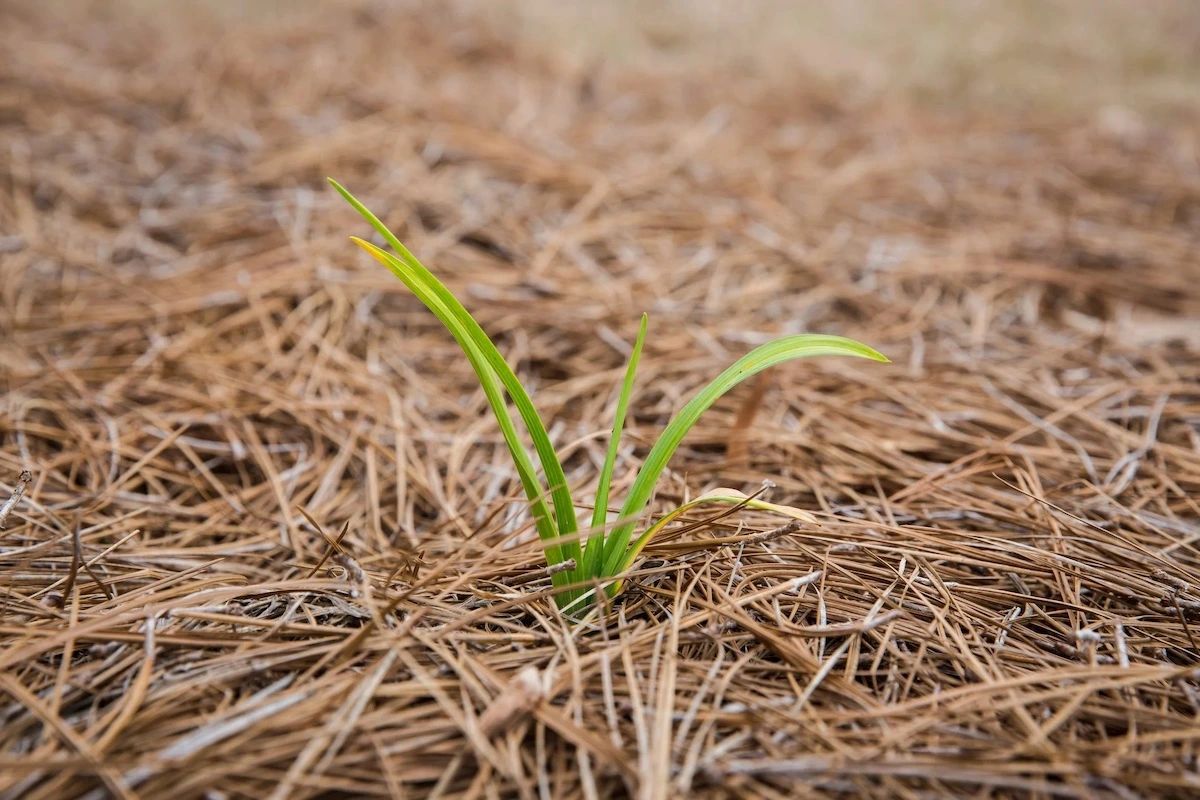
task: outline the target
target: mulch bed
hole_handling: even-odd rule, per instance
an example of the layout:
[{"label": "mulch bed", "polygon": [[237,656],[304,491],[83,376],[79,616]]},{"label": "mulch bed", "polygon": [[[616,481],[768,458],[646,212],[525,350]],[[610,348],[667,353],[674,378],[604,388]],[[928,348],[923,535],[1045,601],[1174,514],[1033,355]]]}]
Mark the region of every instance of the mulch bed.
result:
[{"label": "mulch bed", "polygon": [[[75,14],[18,1],[0,11],[0,502],[22,487],[0,533],[0,797],[730,797],[856,796],[1185,797],[1200,793],[1200,557],[1200,129],[1195,124],[954,117],[883,101],[853,104],[796,78],[567,71],[435,6],[401,12],[323,10],[261,28],[218,16],[121,13],[117,4]],[[643,310],[651,321],[614,495],[619,500],[655,436],[690,394],[756,343],[803,330],[856,337],[889,354],[892,365],[823,358],[780,367],[722,399],[685,441],[653,506],[659,512],[717,485],[756,491],[819,513],[822,527],[769,535],[781,521],[757,512],[691,518],[650,547],[604,619],[574,626],[557,613],[519,485],[470,368],[432,315],[346,239],[369,230],[322,181],[331,174],[368,203],[465,302],[529,384],[582,499],[599,469],[624,364]]]}]

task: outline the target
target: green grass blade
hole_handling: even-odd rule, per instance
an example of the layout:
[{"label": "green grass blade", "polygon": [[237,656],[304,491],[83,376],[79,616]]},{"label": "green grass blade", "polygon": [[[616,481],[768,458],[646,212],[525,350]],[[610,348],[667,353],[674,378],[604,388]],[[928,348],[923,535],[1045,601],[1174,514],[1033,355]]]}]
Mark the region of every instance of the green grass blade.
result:
[{"label": "green grass blade", "polygon": [[607,520],[607,509],[613,471],[619,447],[620,439],[647,330],[648,316],[643,314],[638,335],[629,361],[616,408],[613,427],[603,467],[600,475],[596,493],[595,506],[591,522],[591,532],[584,549],[581,567],[575,576],[578,581],[596,576],[604,561],[603,550]]},{"label": "green grass blade", "polygon": [[[578,532],[578,522],[566,477],[548,434],[528,394],[511,368],[478,323],[444,285],[426,268],[415,257],[377,217],[335,180],[329,179],[330,184],[364,217],[396,252],[399,258],[409,269],[415,281],[438,299],[463,328],[467,336],[494,371],[512,399],[531,437],[548,484],[553,504],[556,527],[560,535],[567,536]],[[577,539],[562,543],[563,558],[576,558],[577,564],[581,562],[581,548]]]},{"label": "green grass blade", "polygon": [[[499,380],[484,356],[474,344],[461,322],[444,303],[423,284],[408,265],[374,245],[352,236],[353,241],[396,275],[442,322],[462,348],[477,376],[495,416],[504,439],[509,449],[523,487],[531,504],[539,537],[543,540],[548,563],[556,564],[571,556],[564,555],[550,510],[546,503],[532,460],[521,443],[507,406]],[[569,582],[565,573],[560,582]]]},{"label": "green grass blade", "polygon": [[737,361],[692,398],[671,422],[650,451],[621,510],[621,517],[627,521],[613,530],[605,542],[603,575],[615,575],[623,562],[635,522],[634,518],[644,509],[663,470],[682,440],[703,414],[715,401],[739,383],[769,367],[799,358],[823,355],[842,355],[862,357],[887,362],[887,358],[865,345],[843,337],[819,335],[800,335],[787,337],[762,345]]}]

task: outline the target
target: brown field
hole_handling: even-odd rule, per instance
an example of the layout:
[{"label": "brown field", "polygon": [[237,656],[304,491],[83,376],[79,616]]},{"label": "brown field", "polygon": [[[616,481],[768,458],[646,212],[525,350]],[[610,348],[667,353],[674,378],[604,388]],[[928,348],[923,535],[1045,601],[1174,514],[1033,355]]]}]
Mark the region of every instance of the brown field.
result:
[{"label": "brown field", "polygon": [[[97,3],[8,0],[0,19],[0,504],[0,571],[0,798],[611,797],[1196,797],[1200,791],[1200,21],[1193,2],[783,4],[666,3],[658,16],[635,4],[210,2],[206,7],[124,0]],[[691,518],[651,545],[606,617],[573,625],[557,613],[520,487],[481,391],[452,339],[404,287],[346,240],[369,229],[323,182],[332,175],[364,199],[465,302],[530,386],[582,503],[601,463],[620,378],[643,310],[651,325],[613,495],[620,500],[649,444],[693,392],[756,343],[803,330],[856,337],[889,354],[891,365],[828,358],[785,364],[726,396],[688,437],[659,488],[655,512],[719,485],[755,492],[817,512],[823,525],[774,536],[780,520],[756,511]]]}]

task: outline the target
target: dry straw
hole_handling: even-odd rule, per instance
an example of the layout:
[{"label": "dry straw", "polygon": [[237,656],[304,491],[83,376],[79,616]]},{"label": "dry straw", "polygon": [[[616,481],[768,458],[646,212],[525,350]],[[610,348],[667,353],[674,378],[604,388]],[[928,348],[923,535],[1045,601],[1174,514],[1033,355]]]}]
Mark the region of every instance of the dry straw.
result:
[{"label": "dry straw", "polygon": [[[1196,125],[950,117],[825,91],[800,75],[564,73],[437,5],[307,4],[315,16],[276,24],[88,4],[0,2],[0,507],[32,472],[0,531],[0,798],[279,797],[604,798],[860,796],[1187,797],[1196,795],[1200,588],[1200,291]],[[814,329],[877,342],[894,364],[827,358],[799,362],[735,389],[701,417],[664,472],[646,512],[661,515],[713,487],[777,484],[772,500],[814,510],[822,526],[791,529],[756,511],[685,513],[647,545],[604,621],[565,621],[522,488],[475,375],[437,320],[398,282],[345,243],[360,218],[323,184],[340,175],[475,314],[536,400],[575,498],[600,474],[638,310],[652,314],[611,490],[622,498],[660,431],[709,377],[766,340]]]}]

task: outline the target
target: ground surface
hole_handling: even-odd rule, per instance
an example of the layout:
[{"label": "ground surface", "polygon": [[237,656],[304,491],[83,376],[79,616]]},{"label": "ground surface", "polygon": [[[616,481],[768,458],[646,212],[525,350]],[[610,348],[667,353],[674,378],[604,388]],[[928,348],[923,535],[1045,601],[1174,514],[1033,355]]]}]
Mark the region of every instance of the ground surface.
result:
[{"label": "ground surface", "polygon": [[[1191,76],[1197,23],[1184,4],[1152,3],[1163,47],[1141,72],[1049,45],[1038,57],[1070,98],[1051,110],[1034,95],[928,103],[927,88],[834,90],[845,76],[771,72],[733,53],[709,72],[683,57],[599,67],[511,37],[506,26],[427,8],[348,5],[271,22],[274,6],[172,19],[132,2],[88,6],[16,2],[0,10],[0,503],[32,472],[0,535],[0,797],[704,797],[881,796],[1184,797],[1198,793],[1200,582],[1200,142]],[[890,366],[831,359],[787,365],[723,399],[677,453],[655,509],[721,484],[749,491],[774,480],[772,499],[819,511],[822,528],[763,538],[780,521],[749,512],[673,533],[648,550],[620,604],[603,623],[569,626],[555,613],[510,465],[469,369],[430,313],[346,240],[366,226],[321,182],[331,174],[353,188],[458,292],[528,381],[584,499],[600,463],[616,385],[643,309],[652,316],[619,487],[667,420],[705,380],[766,337],[807,330],[860,337],[893,357]],[[515,677],[531,665],[546,689],[540,702]],[[335,557],[309,518],[342,543]],[[990,42],[1020,41],[1002,22]]]}]

